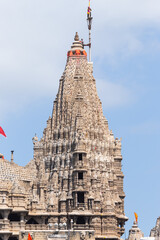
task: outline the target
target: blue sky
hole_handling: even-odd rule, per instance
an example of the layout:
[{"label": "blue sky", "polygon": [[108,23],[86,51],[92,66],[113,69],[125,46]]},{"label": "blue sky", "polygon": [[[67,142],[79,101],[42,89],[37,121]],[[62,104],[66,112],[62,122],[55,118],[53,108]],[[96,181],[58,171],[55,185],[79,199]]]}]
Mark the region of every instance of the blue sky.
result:
[{"label": "blue sky", "polygon": [[[159,65],[160,59],[160,2],[156,0],[97,0],[91,0],[93,10],[92,55],[94,70],[99,96],[102,101],[103,110],[115,137],[122,137],[123,171],[125,175],[124,186],[126,195],[125,204],[125,212],[129,219],[126,225],[126,236],[134,220],[134,210],[139,214],[139,226],[147,237],[151,229],[155,225],[156,219],[160,214],[159,203],[160,199],[159,182],[160,162],[159,158],[160,138],[160,113],[159,109],[160,95],[160,69]],[[4,129],[7,135],[7,140],[0,135],[0,151],[10,161],[10,150],[15,149],[14,161],[21,165],[27,164],[33,155],[32,138],[36,132],[40,139],[46,125],[46,121],[51,114],[53,102],[58,88],[58,84],[66,63],[66,54],[72,44],[75,32],[78,31],[80,36],[87,42],[88,36],[86,21],[86,8],[89,0],[63,0],[59,1],[45,0],[22,0],[6,0],[0,2],[0,92],[0,124]]]}]

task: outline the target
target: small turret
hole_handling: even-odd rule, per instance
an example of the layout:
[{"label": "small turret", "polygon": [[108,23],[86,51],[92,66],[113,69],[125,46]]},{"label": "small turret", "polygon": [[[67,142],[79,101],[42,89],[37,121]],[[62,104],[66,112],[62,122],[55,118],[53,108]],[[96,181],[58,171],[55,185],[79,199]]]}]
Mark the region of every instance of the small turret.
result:
[{"label": "small turret", "polygon": [[79,36],[77,31],[74,39],[75,41],[79,41]]},{"label": "small turret", "polygon": [[11,153],[11,162],[13,165],[14,160],[13,156],[14,150],[12,150]]},{"label": "small turret", "polygon": [[138,228],[138,222],[134,221],[133,224],[132,228],[129,230],[129,235],[128,240],[140,240],[143,236],[144,238],[144,235],[142,231],[140,231],[142,230]]}]

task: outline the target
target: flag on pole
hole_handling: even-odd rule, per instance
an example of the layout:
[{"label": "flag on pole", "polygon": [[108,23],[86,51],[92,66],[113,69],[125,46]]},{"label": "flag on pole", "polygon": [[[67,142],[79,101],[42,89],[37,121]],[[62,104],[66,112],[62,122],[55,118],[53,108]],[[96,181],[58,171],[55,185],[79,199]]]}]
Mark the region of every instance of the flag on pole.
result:
[{"label": "flag on pole", "polygon": [[138,217],[137,213],[134,212],[135,217],[136,221],[137,223],[138,221]]},{"label": "flag on pole", "polygon": [[6,135],[3,129],[2,128],[1,126],[0,129],[0,134],[2,134],[5,138],[6,136]]},{"label": "flag on pole", "polygon": [[90,0],[89,0],[89,4],[87,12],[88,16],[89,15],[91,11],[90,4]]},{"label": "flag on pole", "polygon": [[28,240],[32,240],[32,238],[29,232],[28,234]]}]

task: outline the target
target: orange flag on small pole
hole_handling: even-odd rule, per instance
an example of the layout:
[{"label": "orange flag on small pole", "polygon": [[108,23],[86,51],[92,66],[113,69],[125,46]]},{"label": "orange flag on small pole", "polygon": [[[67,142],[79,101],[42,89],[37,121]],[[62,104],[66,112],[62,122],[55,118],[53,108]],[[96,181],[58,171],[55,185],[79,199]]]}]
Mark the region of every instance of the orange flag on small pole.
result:
[{"label": "orange flag on small pole", "polygon": [[89,4],[87,12],[88,16],[89,15],[91,11],[90,4],[90,0],[89,0]]},{"label": "orange flag on small pole", "polygon": [[32,240],[32,238],[29,232],[28,234],[28,240]]},{"label": "orange flag on small pole", "polygon": [[136,223],[138,222],[138,217],[137,213],[134,212]]}]

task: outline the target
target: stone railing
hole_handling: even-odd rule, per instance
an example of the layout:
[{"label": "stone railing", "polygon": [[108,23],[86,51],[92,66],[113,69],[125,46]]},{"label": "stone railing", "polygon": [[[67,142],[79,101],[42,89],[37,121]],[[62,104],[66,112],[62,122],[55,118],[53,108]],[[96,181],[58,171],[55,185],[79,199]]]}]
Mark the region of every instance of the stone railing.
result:
[{"label": "stone railing", "polygon": [[76,179],[76,181],[74,183],[74,187],[73,188],[75,189],[79,187],[85,187],[86,186],[86,182],[84,180],[78,179],[80,180]]},{"label": "stone railing", "polygon": [[125,230],[125,228],[123,227],[117,227],[117,231],[119,235],[120,233],[120,236],[124,234]]},{"label": "stone railing", "polygon": [[91,230],[94,230],[94,226],[93,225],[83,224],[74,224],[73,227],[74,230],[89,230],[87,229]]},{"label": "stone railing", "polygon": [[10,231],[17,232],[21,230],[21,226],[20,222],[10,222]]},{"label": "stone railing", "polygon": [[48,226],[44,224],[26,224],[25,229],[26,230],[48,230]]},{"label": "stone railing", "polygon": [[87,204],[83,203],[76,203],[78,204],[74,207],[72,208],[75,210],[87,210],[88,208]]},{"label": "stone railing", "polygon": [[3,219],[0,219],[0,231],[6,230],[5,229],[5,224]]}]

